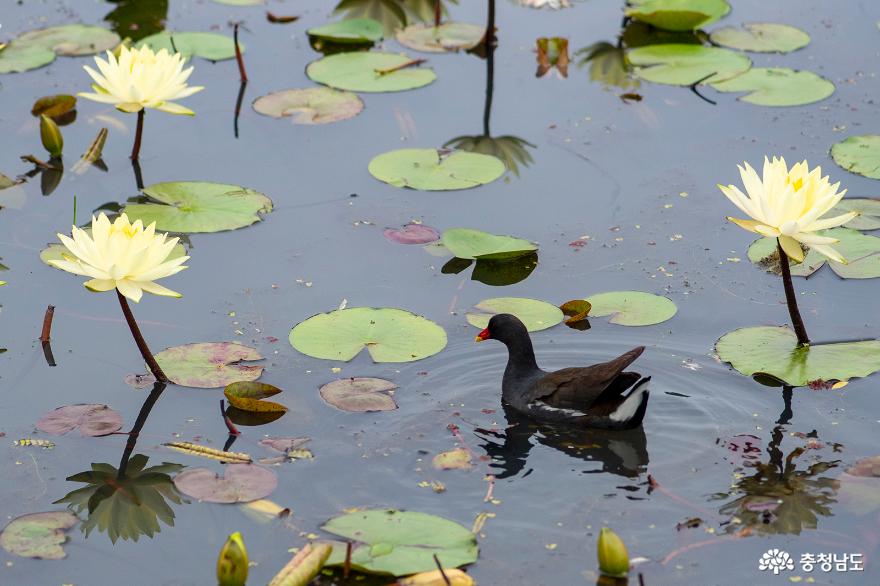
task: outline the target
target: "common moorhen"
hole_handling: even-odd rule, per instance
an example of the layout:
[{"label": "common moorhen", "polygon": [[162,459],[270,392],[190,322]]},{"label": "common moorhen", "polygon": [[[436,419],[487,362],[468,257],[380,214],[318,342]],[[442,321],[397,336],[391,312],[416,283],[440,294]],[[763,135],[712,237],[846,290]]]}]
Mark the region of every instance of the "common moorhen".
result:
[{"label": "common moorhen", "polygon": [[[517,317],[509,314],[497,314],[490,319],[488,326],[475,338],[478,342],[494,338],[507,346],[509,356],[502,383],[502,400],[513,408],[537,420],[555,423],[570,423],[578,426],[611,429],[629,429],[641,425],[647,408],[650,377],[641,377],[640,373],[623,371],[645,351],[643,346],[637,347],[610,361],[585,367],[568,368],[549,373],[540,369],[537,365],[531,341],[527,329]],[[632,387],[628,395],[623,394]]]}]

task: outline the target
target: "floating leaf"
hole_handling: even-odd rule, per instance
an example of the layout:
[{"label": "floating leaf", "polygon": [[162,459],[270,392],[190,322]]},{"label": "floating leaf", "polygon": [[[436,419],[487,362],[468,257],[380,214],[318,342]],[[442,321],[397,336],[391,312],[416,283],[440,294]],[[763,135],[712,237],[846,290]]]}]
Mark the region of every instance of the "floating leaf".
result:
[{"label": "floating leaf", "polygon": [[856,211],[860,214],[845,224],[844,227],[860,230],[873,230],[880,229],[880,199],[866,198],[847,198],[842,200],[829,212],[825,215],[831,217],[851,211]]},{"label": "floating leaf", "polygon": [[831,155],[835,162],[848,171],[874,179],[880,179],[880,135],[855,135],[835,144],[831,149]]},{"label": "floating leaf", "polygon": [[752,68],[747,71],[727,80],[712,84],[713,88],[721,92],[749,92],[738,100],[764,106],[795,106],[808,104],[824,100],[833,94],[835,90],[834,84],[828,80],[809,71],[798,71],[786,68]]},{"label": "floating leaf", "polygon": [[[560,306],[560,309],[566,317],[565,324],[576,329],[589,329],[588,315],[592,305],[587,300],[572,300],[564,303]],[[580,327],[584,325],[587,327]]]},{"label": "floating leaf", "polygon": [[457,151],[450,154],[436,149],[408,149],[390,151],[377,156],[369,163],[369,172],[377,179],[397,187],[407,187],[418,190],[426,191],[466,189],[489,183],[501,177],[505,171],[505,164],[494,156],[475,153]]},{"label": "floating leaf", "polygon": [[41,431],[54,435],[63,435],[79,427],[81,436],[90,437],[97,437],[111,434],[121,429],[123,423],[121,415],[116,411],[103,404],[77,404],[57,408],[36,422],[36,427]]},{"label": "floating leaf", "polygon": [[286,117],[291,117],[294,123],[312,125],[330,123],[352,118],[362,111],[364,106],[362,101],[356,94],[325,87],[316,87],[304,89],[292,89],[270,93],[257,99],[253,104],[254,110],[261,114],[277,118]]},{"label": "floating leaf", "polygon": [[698,82],[706,84],[716,83],[732,77],[749,69],[751,65],[749,58],[739,53],[721,48],[687,44],[663,44],[646,46],[630,50],[627,54],[627,61],[636,67],[635,74],[646,81],[665,84],[687,86]]},{"label": "floating leaf", "polygon": [[260,445],[273,450],[287,454],[288,453],[299,449],[311,440],[309,437],[271,437],[260,440]]},{"label": "floating leaf", "polygon": [[467,573],[455,568],[444,568],[442,571],[438,569],[428,572],[424,572],[403,578],[397,582],[397,586],[474,586],[475,582]]},{"label": "floating leaf", "polygon": [[153,184],[143,189],[144,194],[161,203],[129,204],[123,210],[132,220],[141,219],[146,225],[155,221],[157,230],[184,233],[215,232],[246,227],[261,220],[261,214],[272,212],[273,202],[263,194],[245,187],[228,184],[192,181]]},{"label": "floating leaf", "polygon": [[238,452],[231,452],[189,442],[169,442],[162,445],[187,454],[225,462],[246,463],[252,463],[252,458],[249,454]]},{"label": "floating leaf", "polygon": [[[443,568],[454,568],[477,561],[478,548],[474,534],[466,527],[440,517],[424,513],[392,510],[366,510],[353,512],[332,519],[322,527],[325,531],[356,541],[351,557],[351,566],[360,571],[401,576],[436,569],[435,555]],[[345,558],[345,547],[336,546],[326,565],[342,565]]]},{"label": "floating leaf", "polygon": [[307,34],[312,37],[336,43],[352,43],[359,44],[367,42],[376,42],[383,38],[384,30],[381,23],[371,18],[354,18],[343,20],[325,25],[308,29]]},{"label": "floating leaf", "polygon": [[24,32],[13,42],[43,47],[63,56],[79,56],[96,54],[114,48],[120,41],[120,37],[112,31],[100,27],[78,24],[71,24]]},{"label": "floating leaf", "polygon": [[51,118],[56,119],[73,110],[76,106],[77,101],[76,97],[70,95],[60,94],[58,95],[45,96],[38,99],[32,107],[31,114],[37,117],[41,115],[45,115]]},{"label": "floating leaf", "polygon": [[360,307],[340,310],[315,315],[296,325],[291,331],[289,339],[294,348],[305,354],[316,358],[345,361],[352,360],[365,346],[374,362],[408,362],[422,359],[437,353],[446,346],[447,338],[445,331],[435,323],[423,317],[401,309]]},{"label": "floating leaf", "polygon": [[555,37],[550,38],[544,37],[536,39],[537,58],[538,68],[537,66],[536,77],[542,78],[555,68],[559,76],[563,78],[568,78],[568,68],[570,61],[567,38]]},{"label": "floating leaf", "polygon": [[353,412],[363,412],[386,411],[397,409],[397,404],[390,393],[399,387],[392,382],[380,378],[362,377],[354,377],[330,382],[322,386],[319,391],[322,399],[331,405],[341,410]]},{"label": "floating leaf", "polygon": [[742,28],[730,27],[723,27],[712,31],[710,38],[713,43],[726,47],[738,50],[756,52],[769,52],[788,53],[807,46],[810,41],[810,36],[805,32],[795,27],[776,23],[745,23]]},{"label": "floating leaf", "polygon": [[432,68],[415,67],[415,61],[403,54],[372,52],[345,52],[327,56],[311,63],[307,67],[306,72],[310,79],[328,86],[339,89],[360,92],[390,92],[414,89],[430,84],[437,78]]},{"label": "floating leaf", "polygon": [[502,297],[483,300],[474,306],[475,311],[469,311],[466,315],[467,322],[480,329],[487,328],[490,318],[494,315],[504,313],[511,314],[519,318],[530,332],[543,330],[559,324],[563,319],[563,312],[557,307],[547,302],[528,298]]},{"label": "floating leaf", "polygon": [[432,465],[436,468],[444,470],[455,469],[468,469],[472,468],[471,456],[469,451],[463,448],[457,448],[439,453],[432,459]]},{"label": "floating leaf", "polygon": [[847,380],[858,377],[864,377],[880,370],[880,340],[824,344],[813,344],[798,348],[796,335],[787,327],[762,326],[738,329],[721,337],[716,344],[715,349],[720,359],[731,364],[736,370],[745,375],[768,374],[792,386],[804,386],[815,381]]},{"label": "floating leaf", "polygon": [[274,422],[285,415],[285,411],[275,411],[255,412],[240,410],[231,405],[226,408],[225,414],[236,426],[259,426]]},{"label": "floating leaf", "polygon": [[62,559],[66,557],[66,553],[61,546],[67,539],[65,532],[76,524],[79,520],[75,515],[67,511],[52,511],[24,515],[16,518],[9,522],[0,535],[0,545],[9,553],[13,555],[43,559]]},{"label": "floating leaf", "polygon": [[440,53],[472,49],[480,43],[485,35],[485,27],[467,23],[446,22],[437,27],[432,24],[419,23],[411,25],[397,32],[396,37],[398,42],[407,47],[417,51],[436,53]]},{"label": "floating leaf", "polygon": [[24,43],[13,41],[0,52],[0,74],[23,72],[42,67],[51,63],[55,60],[56,54],[52,49],[39,45]]},{"label": "floating leaf", "polygon": [[383,235],[390,241],[402,244],[425,244],[437,241],[440,237],[440,233],[432,227],[421,224],[408,224],[399,229],[387,228],[383,231]]},{"label": "floating leaf", "polygon": [[313,544],[309,543],[294,556],[279,572],[270,582],[268,586],[307,586],[323,567],[332,552],[332,546],[328,544]]},{"label": "floating leaf", "polygon": [[846,473],[858,477],[876,477],[880,478],[880,456],[873,456],[871,457],[863,458],[855,462],[855,464],[846,470]]},{"label": "floating leaf", "polygon": [[530,254],[538,249],[536,245],[526,240],[507,236],[501,236],[473,229],[461,228],[454,228],[444,231],[442,238],[442,243],[455,257],[463,259],[498,260],[510,259]]},{"label": "floating leaf", "polygon": [[[828,230],[816,231],[817,235],[835,238],[839,240],[835,247],[849,263],[845,264],[836,262],[813,250],[808,251],[803,262],[790,265],[791,275],[808,277],[827,263],[836,274],[842,278],[856,278],[863,279],[880,277],[880,238],[863,234],[859,231],[847,228],[835,228]],[[754,263],[771,273],[780,274],[778,252],[775,238],[760,238],[752,243],[748,250],[748,258]]]},{"label": "floating leaf", "polygon": [[611,315],[610,323],[628,326],[644,326],[656,324],[669,320],[676,314],[677,308],[673,302],[667,298],[649,293],[637,291],[616,291],[592,295],[586,299],[591,305],[589,317],[602,317]]},{"label": "floating leaf", "polygon": [[282,392],[282,390],[270,384],[251,381],[237,381],[225,386],[224,395],[231,405],[242,410],[252,412],[286,412],[288,408],[283,405],[269,401],[260,400]]},{"label": "floating leaf", "polygon": [[[172,32],[164,31],[144,38],[136,46],[148,45],[155,51],[165,48],[170,54],[177,51],[186,59],[195,56],[214,61],[230,59],[235,58],[235,45],[231,37],[215,33],[197,32]],[[240,51],[245,52],[244,44],[239,43]]]},{"label": "floating leaf", "polygon": [[724,0],[631,0],[632,6],[625,9],[626,16],[644,22],[660,29],[672,31],[691,31],[716,21],[727,14],[731,9],[729,4]]},{"label": "floating leaf", "polygon": [[182,386],[202,388],[224,387],[231,383],[239,381],[253,381],[260,377],[264,367],[260,365],[242,364],[246,361],[263,360],[262,356],[253,348],[235,342],[213,342],[211,343],[195,343],[167,348],[155,355],[155,359],[171,381]]},{"label": "floating leaf", "polygon": [[173,480],[175,485],[180,492],[202,501],[218,503],[232,503],[247,502],[264,498],[273,492],[277,486],[277,476],[271,470],[252,464],[229,464],[224,467],[224,475],[220,476],[206,468],[188,469],[176,475]]}]

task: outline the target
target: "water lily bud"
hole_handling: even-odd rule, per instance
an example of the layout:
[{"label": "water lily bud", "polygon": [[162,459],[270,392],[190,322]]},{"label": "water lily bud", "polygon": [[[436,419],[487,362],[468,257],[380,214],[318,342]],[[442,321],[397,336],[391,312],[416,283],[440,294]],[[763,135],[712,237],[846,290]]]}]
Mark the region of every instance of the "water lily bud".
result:
[{"label": "water lily bud", "polygon": [[236,532],[229,536],[220,553],[217,563],[217,577],[219,586],[244,586],[248,575],[248,558],[245,546],[240,533]]},{"label": "water lily bud", "polygon": [[470,576],[461,570],[451,568],[449,569],[444,569],[442,575],[439,570],[435,570],[421,573],[401,579],[398,583],[399,586],[473,586],[476,584]]},{"label": "water lily bud", "polygon": [[40,134],[43,146],[49,153],[53,157],[57,157],[62,154],[63,146],[63,137],[57,124],[50,118],[45,115],[41,115],[40,130]]},{"label": "water lily bud", "polygon": [[616,577],[623,577],[627,576],[629,569],[629,559],[627,550],[625,545],[618,535],[608,528],[602,528],[599,537],[597,546],[599,566],[600,572],[606,575]]}]

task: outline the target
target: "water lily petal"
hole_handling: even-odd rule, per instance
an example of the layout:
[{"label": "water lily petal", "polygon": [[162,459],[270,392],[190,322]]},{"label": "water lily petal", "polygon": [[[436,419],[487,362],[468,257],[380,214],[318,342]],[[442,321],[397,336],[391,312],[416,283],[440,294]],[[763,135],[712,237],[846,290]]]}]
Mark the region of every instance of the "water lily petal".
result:
[{"label": "water lily petal", "polygon": [[835,249],[830,246],[824,245],[814,245],[810,248],[822,254],[831,260],[843,264],[848,264],[848,261]]},{"label": "water lily petal", "polygon": [[803,250],[798,242],[793,238],[789,236],[781,235],[778,240],[783,250],[788,257],[798,262],[803,262],[805,257]]},{"label": "water lily petal", "polygon": [[118,280],[116,283],[116,287],[121,294],[135,302],[138,303],[142,297],[143,291],[142,284],[126,280]]}]

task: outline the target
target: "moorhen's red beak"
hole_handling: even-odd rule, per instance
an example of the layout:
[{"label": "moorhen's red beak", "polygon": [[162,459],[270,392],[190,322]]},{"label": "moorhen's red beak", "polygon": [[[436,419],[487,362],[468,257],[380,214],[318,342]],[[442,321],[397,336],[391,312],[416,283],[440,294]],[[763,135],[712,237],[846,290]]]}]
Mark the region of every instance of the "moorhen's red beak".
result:
[{"label": "moorhen's red beak", "polygon": [[488,328],[487,328],[483,330],[475,337],[475,342],[481,342],[491,338],[491,335]]}]

